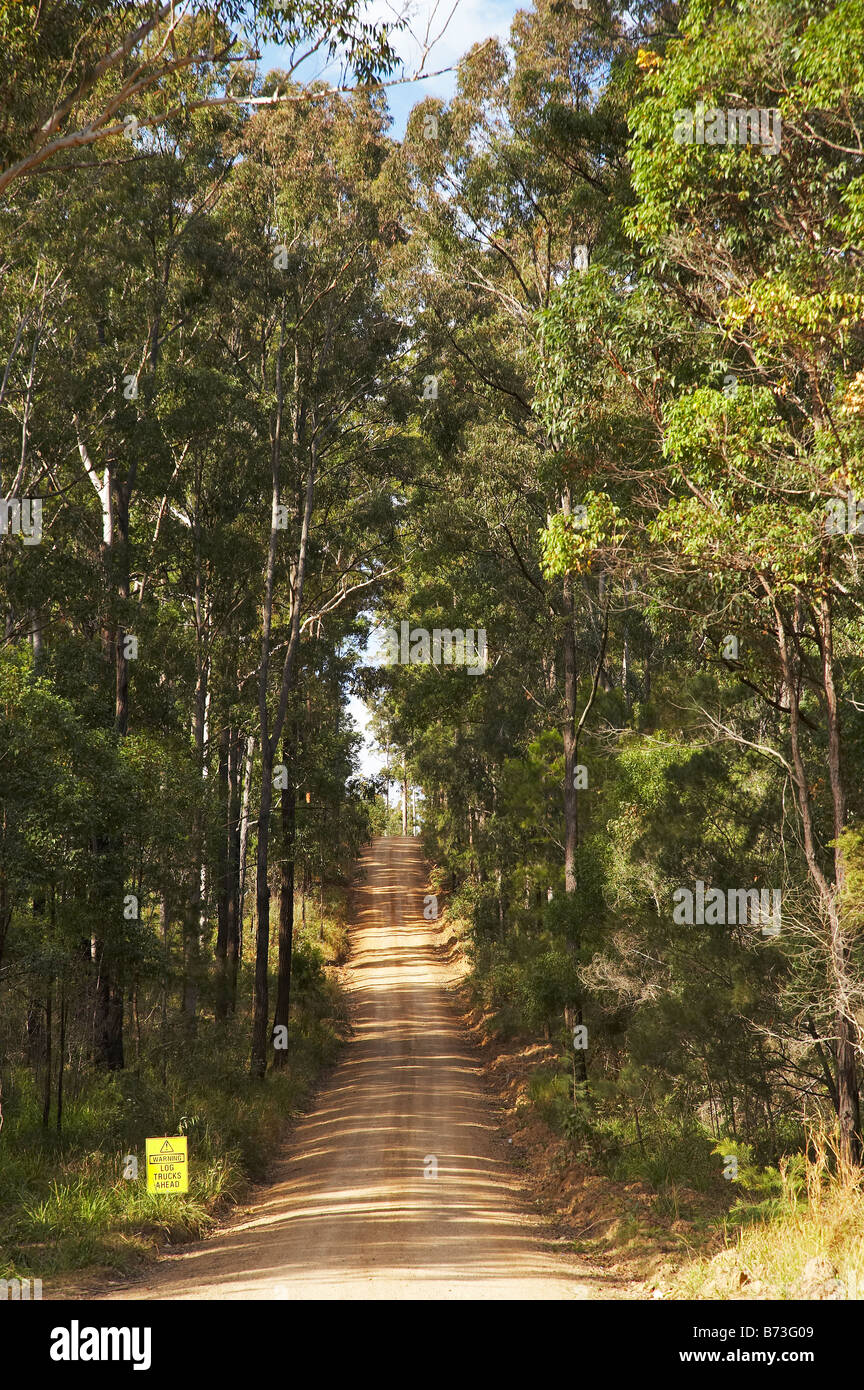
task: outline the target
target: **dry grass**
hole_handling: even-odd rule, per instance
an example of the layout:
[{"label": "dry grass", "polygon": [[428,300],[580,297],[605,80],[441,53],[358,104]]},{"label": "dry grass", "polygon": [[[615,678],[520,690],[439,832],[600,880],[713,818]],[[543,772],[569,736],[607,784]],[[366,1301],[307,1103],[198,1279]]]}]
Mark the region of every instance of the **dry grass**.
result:
[{"label": "dry grass", "polygon": [[732,1216],[745,1223],[736,1230],[727,1225],[727,1248],[711,1260],[698,1260],[682,1269],[667,1294],[672,1298],[857,1299],[864,1297],[864,1170],[843,1164],[834,1135],[815,1132],[810,1135],[807,1155],[780,1166],[781,1193],[769,1210],[754,1208],[747,1223],[747,1207],[739,1203]]}]

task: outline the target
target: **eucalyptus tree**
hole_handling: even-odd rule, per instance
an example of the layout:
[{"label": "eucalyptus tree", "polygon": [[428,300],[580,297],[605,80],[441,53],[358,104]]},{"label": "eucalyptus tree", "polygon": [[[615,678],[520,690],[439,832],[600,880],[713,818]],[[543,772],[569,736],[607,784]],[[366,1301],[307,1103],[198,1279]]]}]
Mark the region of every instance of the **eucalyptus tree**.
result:
[{"label": "eucalyptus tree", "polygon": [[[358,95],[348,103],[322,92],[319,100],[290,102],[275,110],[263,110],[248,123],[227,206],[232,216],[231,243],[250,291],[241,311],[235,351],[250,384],[259,396],[256,462],[262,485],[259,519],[263,577],[257,673],[260,784],[256,839],[256,969],[252,1067],[261,1076],[267,1062],[270,919],[269,858],[274,779],[284,785],[289,774],[277,756],[287,728],[287,760],[291,762],[291,715],[305,634],[327,629],[329,615],[371,597],[383,561],[378,540],[389,525],[389,473],[394,470],[398,436],[387,408],[388,380],[400,330],[380,305],[379,264],[389,253],[377,183],[388,151],[383,104],[378,97]],[[290,957],[287,916],[283,913],[282,1001],[274,1027],[286,1022]]]},{"label": "eucalyptus tree", "polygon": [[[547,419],[577,445],[593,415],[629,410],[642,421],[643,448],[616,465],[627,486],[628,515],[613,516],[597,496],[582,534],[553,523],[544,543],[552,572],[584,572],[615,547],[645,555],[668,607],[711,644],[716,661],[751,698],[737,714],[705,712],[714,732],[769,759],[792,790],[811,897],[803,909],[804,950],[797,953],[789,1030],[831,1053],[833,1072],[826,1077],[846,1159],[860,1158],[858,1071],[861,962],[857,958],[859,900],[847,890],[848,862],[856,857],[857,737],[843,731],[856,722],[860,609],[857,521],[861,274],[854,135],[861,99],[860,63],[849,59],[834,7],[742,7],[711,13],[692,6],[680,37],[641,55],[642,91],[632,110],[635,202],[627,227],[641,248],[649,285],[596,272],[584,283],[567,282],[547,318],[550,372],[544,402]],[[836,70],[843,92],[838,106],[831,83]]]},{"label": "eucalyptus tree", "polygon": [[[601,255],[618,255],[627,183],[625,112],[618,89],[608,82],[609,69],[634,48],[621,14],[614,6],[574,7],[543,3],[515,18],[509,45],[491,44],[468,55],[461,66],[457,94],[449,104],[426,102],[414,110],[404,148],[405,222],[410,234],[403,255],[405,282],[417,310],[418,377],[435,380],[439,407],[429,406],[430,435],[442,458],[475,475],[476,513],[485,547],[522,591],[525,610],[545,624],[558,678],[554,722],[561,730],[565,754],[563,787],[565,891],[575,894],[578,829],[577,765],[580,680],[599,681],[607,650],[605,605],[566,575],[560,580],[541,573],[538,536],[550,511],[570,515],[578,505],[580,461],[559,459],[559,444],[534,406],[534,382],[542,341],[537,319],[563,277]],[[591,636],[585,641],[581,608],[590,616]]]},{"label": "eucalyptus tree", "polygon": [[[233,71],[254,59],[258,45],[271,40],[285,46],[291,58],[291,72],[322,51],[331,59],[340,55],[357,81],[367,82],[392,71],[397,61],[388,33],[402,24],[397,17],[391,26],[371,23],[358,0],[266,0],[261,4],[240,0],[121,0],[64,0],[46,7],[34,0],[5,0],[0,7],[4,60],[0,72],[0,191],[50,166],[73,168],[79,150],[100,157],[102,142],[131,131],[158,129],[187,105],[182,88],[197,87],[188,109],[205,106],[234,107],[250,94],[231,86]],[[214,73],[220,78],[218,92],[200,80]]]}]

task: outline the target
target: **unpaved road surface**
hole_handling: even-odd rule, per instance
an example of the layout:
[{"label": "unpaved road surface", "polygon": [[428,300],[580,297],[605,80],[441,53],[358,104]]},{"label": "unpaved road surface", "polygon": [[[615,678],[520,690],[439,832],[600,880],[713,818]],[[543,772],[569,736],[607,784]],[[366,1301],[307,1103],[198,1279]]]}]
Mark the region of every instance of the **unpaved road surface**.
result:
[{"label": "unpaved road surface", "polygon": [[108,1293],[112,1299],[590,1299],[621,1296],[599,1272],[550,1249],[544,1224],[532,1213],[507,1158],[507,1147],[482,1081],[478,1058],[461,1028],[450,987],[454,975],[437,948],[438,926],[422,917],[426,877],[418,840],[381,836],[364,855],[365,883],[358,889],[347,980],[353,1035],[310,1112],[298,1124],[260,1201],[211,1238],[164,1257],[147,1280]]}]

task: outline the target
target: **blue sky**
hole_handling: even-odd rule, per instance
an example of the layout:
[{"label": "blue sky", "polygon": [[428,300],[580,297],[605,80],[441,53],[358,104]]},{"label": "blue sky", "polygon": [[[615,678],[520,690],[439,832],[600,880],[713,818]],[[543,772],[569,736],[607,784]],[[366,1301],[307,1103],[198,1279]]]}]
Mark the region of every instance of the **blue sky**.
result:
[{"label": "blue sky", "polygon": [[[433,0],[409,0],[411,8],[410,27],[421,43],[429,25],[433,36],[438,35],[452,11],[449,23],[427,56],[425,67],[428,72],[452,66],[474,44],[494,35],[504,38],[508,33],[513,16],[519,8],[530,8],[530,0],[524,0],[521,6],[513,0],[454,0],[439,0],[437,7]],[[402,136],[410,109],[420,100],[431,95],[447,99],[452,93],[454,85],[453,73],[393,88],[388,93],[388,101],[394,120],[392,134],[397,138]],[[406,33],[395,37],[394,43],[405,65],[406,75],[416,71],[421,58],[421,47]],[[371,0],[366,13],[377,22],[386,22],[398,7],[401,0]],[[285,55],[277,44],[266,44],[262,50],[262,72],[285,66]],[[338,67],[335,63],[329,70],[318,59],[301,70],[302,77],[322,76],[333,81],[338,80]]]},{"label": "blue sky", "polygon": [[[406,75],[414,73],[419,66],[424,38],[428,26],[432,36],[440,35],[426,58],[425,69],[431,72],[454,65],[474,44],[492,36],[506,38],[513,16],[519,8],[530,8],[530,1],[521,5],[514,0],[455,0],[441,0],[437,8],[433,0],[411,0],[411,29],[420,41],[418,45],[407,33],[396,37],[394,43],[405,65]],[[396,138],[401,138],[411,107],[429,95],[447,99],[454,91],[454,74],[450,73],[395,87],[388,92],[388,103],[395,122],[390,133]],[[349,703],[349,714],[364,737],[359,769],[365,776],[377,772],[383,764],[383,756],[374,746],[366,728],[370,712],[360,700],[353,697]],[[263,72],[286,66],[286,56],[275,43],[263,47],[261,67]],[[300,75],[305,78],[320,77],[336,82],[339,76],[337,64],[328,69],[317,61],[304,67]],[[398,0],[391,6],[384,0],[372,0],[367,12],[377,21],[386,22],[399,4]],[[453,14],[442,35],[441,30],[451,10]]]}]

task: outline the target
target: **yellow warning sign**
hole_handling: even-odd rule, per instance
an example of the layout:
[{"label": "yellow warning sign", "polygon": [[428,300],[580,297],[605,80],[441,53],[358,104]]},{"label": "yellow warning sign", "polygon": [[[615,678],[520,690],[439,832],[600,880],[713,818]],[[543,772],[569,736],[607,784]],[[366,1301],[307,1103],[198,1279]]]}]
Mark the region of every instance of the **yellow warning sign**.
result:
[{"label": "yellow warning sign", "polygon": [[188,1157],[186,1136],[146,1138],[147,1191],[157,1193],[183,1193],[188,1191]]}]

